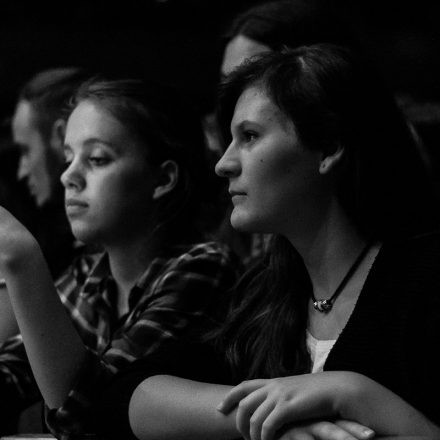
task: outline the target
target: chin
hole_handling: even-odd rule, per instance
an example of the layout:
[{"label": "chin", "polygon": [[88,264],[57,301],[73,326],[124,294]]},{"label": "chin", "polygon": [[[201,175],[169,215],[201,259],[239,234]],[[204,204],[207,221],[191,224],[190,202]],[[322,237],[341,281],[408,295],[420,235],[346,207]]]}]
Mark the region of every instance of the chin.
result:
[{"label": "chin", "polygon": [[238,231],[242,232],[253,233],[276,233],[276,229],[273,223],[272,218],[268,217],[255,216],[247,215],[243,212],[233,211],[230,218],[230,222],[233,228]]},{"label": "chin", "polygon": [[85,225],[75,225],[74,222],[71,226],[72,233],[76,239],[86,244],[93,244],[97,242],[97,233],[89,228],[84,226]]},{"label": "chin", "polygon": [[234,216],[234,212],[231,216],[230,221],[233,228],[238,231],[245,232],[250,232],[248,233],[256,232],[255,227],[250,219],[243,216],[235,215]]}]

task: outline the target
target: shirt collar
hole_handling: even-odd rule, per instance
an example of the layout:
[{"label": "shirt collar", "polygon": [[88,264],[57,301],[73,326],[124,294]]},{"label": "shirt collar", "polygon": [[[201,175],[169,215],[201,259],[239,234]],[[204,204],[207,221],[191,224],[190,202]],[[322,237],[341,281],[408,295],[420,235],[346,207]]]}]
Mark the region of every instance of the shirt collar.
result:
[{"label": "shirt collar", "polygon": [[[131,290],[129,296],[129,309],[131,310],[135,307],[139,300],[145,293],[145,291],[152,282],[164,268],[171,258],[182,253],[188,246],[183,245],[163,247],[161,253],[150,262]],[[95,264],[93,264],[82,289],[81,295],[83,298],[95,295],[100,295],[107,290],[108,284],[114,282],[110,269],[108,254],[105,252],[96,256]]]},{"label": "shirt collar", "polygon": [[107,253],[103,253],[98,256],[87,277],[83,286],[82,291],[82,297],[88,297],[97,294],[103,291],[107,283],[111,280],[113,281],[113,278],[110,272],[108,257]]}]

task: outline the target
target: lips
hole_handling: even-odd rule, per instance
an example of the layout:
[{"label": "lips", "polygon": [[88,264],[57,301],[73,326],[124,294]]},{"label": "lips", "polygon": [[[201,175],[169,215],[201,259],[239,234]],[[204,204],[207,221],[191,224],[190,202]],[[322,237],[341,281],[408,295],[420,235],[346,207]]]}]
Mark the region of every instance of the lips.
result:
[{"label": "lips", "polygon": [[238,204],[242,201],[243,201],[246,195],[246,193],[241,191],[231,190],[229,190],[230,196],[231,196],[231,200],[234,206]]},{"label": "lips", "polygon": [[80,200],[74,199],[67,199],[65,203],[66,208],[69,207],[87,207],[88,205],[88,204]]},{"label": "lips", "polygon": [[66,212],[69,216],[76,215],[83,213],[88,207],[88,204],[80,200],[74,199],[66,199],[65,203],[66,211]]},{"label": "lips", "polygon": [[236,196],[241,196],[246,195],[246,193],[242,191],[240,191],[229,189],[229,193],[231,197]]}]

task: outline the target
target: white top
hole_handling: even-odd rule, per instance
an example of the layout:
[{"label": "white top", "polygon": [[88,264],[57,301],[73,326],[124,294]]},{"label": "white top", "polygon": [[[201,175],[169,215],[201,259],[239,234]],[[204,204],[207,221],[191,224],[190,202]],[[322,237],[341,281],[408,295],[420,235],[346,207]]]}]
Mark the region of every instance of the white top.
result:
[{"label": "white top", "polygon": [[328,340],[317,340],[307,329],[306,334],[306,342],[307,348],[310,354],[312,362],[312,368],[311,373],[321,372],[323,371],[323,367],[329,353],[336,341],[336,339]]}]

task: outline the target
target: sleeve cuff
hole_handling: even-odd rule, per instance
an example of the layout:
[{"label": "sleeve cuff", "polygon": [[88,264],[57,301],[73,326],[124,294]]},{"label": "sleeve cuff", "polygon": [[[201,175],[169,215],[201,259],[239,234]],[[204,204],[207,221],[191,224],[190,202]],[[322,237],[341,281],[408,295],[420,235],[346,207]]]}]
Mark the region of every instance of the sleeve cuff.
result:
[{"label": "sleeve cuff", "polygon": [[90,435],[92,431],[92,422],[90,419],[91,408],[97,397],[102,383],[105,383],[112,374],[103,364],[98,356],[89,349],[86,359],[79,373],[75,384],[61,407],[50,409],[46,406],[45,409],[45,419],[48,427],[53,435],[61,439],[65,436],[72,434]]}]

